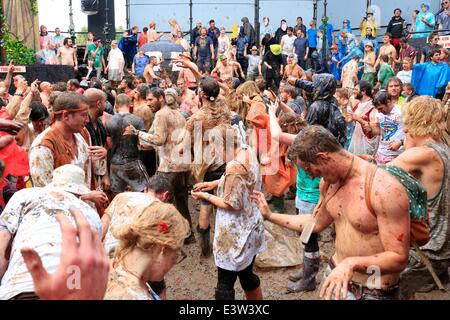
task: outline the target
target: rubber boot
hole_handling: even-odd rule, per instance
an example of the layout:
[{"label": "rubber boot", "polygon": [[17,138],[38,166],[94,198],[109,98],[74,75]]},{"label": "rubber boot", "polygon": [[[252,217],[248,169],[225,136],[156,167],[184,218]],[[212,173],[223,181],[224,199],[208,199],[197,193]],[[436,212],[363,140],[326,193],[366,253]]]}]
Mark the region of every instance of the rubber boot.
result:
[{"label": "rubber boot", "polygon": [[211,256],[212,252],[211,246],[210,243],[210,232],[211,228],[210,226],[206,229],[202,229],[199,227],[197,227],[197,231],[199,234],[199,241],[201,252],[201,257],[203,257],[207,258]]},{"label": "rubber boot", "polygon": [[227,290],[223,288],[217,288],[215,292],[215,299],[219,301],[226,301],[235,300],[235,290]]},{"label": "rubber boot", "polygon": [[316,277],[319,271],[320,265],[320,255],[319,251],[314,253],[304,253],[303,274],[303,278],[296,282],[291,282],[288,286],[288,292],[308,292],[316,290]]},{"label": "rubber boot", "polygon": [[285,211],[284,201],[284,197],[275,197],[275,196],[273,197],[274,201],[273,200],[274,208],[274,213],[284,213]]},{"label": "rubber boot", "polygon": [[288,279],[293,282],[297,282],[303,278],[303,266],[300,267],[300,268],[294,271],[288,275]]},{"label": "rubber boot", "polygon": [[245,291],[246,300],[253,301],[259,301],[263,300],[263,296],[261,287],[258,287],[258,288],[252,291]]}]

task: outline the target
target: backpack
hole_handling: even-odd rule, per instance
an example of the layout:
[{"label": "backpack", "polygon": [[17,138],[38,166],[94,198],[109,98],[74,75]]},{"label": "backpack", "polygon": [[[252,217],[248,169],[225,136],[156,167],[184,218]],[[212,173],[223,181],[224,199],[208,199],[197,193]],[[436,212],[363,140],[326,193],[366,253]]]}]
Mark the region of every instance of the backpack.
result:
[{"label": "backpack", "polygon": [[[411,244],[414,246],[423,246],[430,240],[429,227],[427,223],[426,224],[427,217],[420,217],[419,219],[410,213],[410,234]],[[378,166],[370,164],[366,174],[365,185],[365,199],[367,207],[373,216],[376,217],[374,210],[371,204],[371,193],[373,182],[374,177],[378,169]]]}]

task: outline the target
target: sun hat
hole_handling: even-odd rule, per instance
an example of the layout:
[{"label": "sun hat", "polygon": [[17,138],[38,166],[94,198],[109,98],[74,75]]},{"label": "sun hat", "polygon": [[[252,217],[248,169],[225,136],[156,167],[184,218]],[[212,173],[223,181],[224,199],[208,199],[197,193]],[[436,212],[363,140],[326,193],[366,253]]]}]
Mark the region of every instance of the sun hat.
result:
[{"label": "sun hat", "polygon": [[85,195],[91,192],[85,183],[85,174],[84,170],[75,165],[68,164],[60,167],[54,170],[52,182],[47,187],[65,191],[80,196]]}]

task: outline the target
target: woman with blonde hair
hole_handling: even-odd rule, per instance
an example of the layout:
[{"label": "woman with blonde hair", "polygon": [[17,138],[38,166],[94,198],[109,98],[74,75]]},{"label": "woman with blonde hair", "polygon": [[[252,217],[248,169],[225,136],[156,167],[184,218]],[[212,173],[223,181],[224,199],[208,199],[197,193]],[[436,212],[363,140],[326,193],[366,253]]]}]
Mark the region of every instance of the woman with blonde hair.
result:
[{"label": "woman with blonde hair", "polygon": [[[261,174],[256,155],[251,148],[246,145],[241,145],[238,135],[234,129],[229,126],[214,127],[215,138],[214,151],[227,164],[225,173],[219,180],[197,184],[192,193],[193,198],[197,200],[206,200],[213,204],[217,209],[214,242],[214,251],[215,262],[218,269],[218,284],[216,290],[216,300],[235,300],[234,286],[238,276],[247,300],[263,300],[259,277],[253,271],[256,256],[265,250],[264,225],[262,217],[258,207],[251,199],[253,192],[261,190]],[[217,196],[206,192],[217,188]]]},{"label": "woman with blonde hair", "polygon": [[184,241],[190,234],[189,223],[182,216],[173,205],[155,202],[138,213],[131,223],[113,228],[112,233],[120,242],[115,254],[112,265],[112,269],[105,298],[107,300],[161,300],[150,287],[147,282],[162,282],[165,276],[178,261]]},{"label": "woman with blonde hair", "polygon": [[171,32],[171,38],[173,42],[177,41],[177,40],[179,36],[179,32],[181,32],[181,28],[175,18],[172,18],[168,20],[169,26],[170,24]]},{"label": "woman with blonde hair", "polygon": [[361,79],[361,81],[366,81],[372,85],[370,86],[375,86],[377,78],[376,67],[375,69],[376,59],[376,54],[374,50],[374,46],[372,42],[368,41],[365,45],[365,50],[363,64],[364,62],[364,73]]}]

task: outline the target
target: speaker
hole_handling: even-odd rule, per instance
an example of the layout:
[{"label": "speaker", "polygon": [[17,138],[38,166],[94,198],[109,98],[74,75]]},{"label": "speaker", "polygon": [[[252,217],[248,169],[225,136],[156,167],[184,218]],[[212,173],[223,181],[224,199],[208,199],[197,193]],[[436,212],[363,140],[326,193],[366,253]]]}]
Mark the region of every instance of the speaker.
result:
[{"label": "speaker", "polygon": [[97,1],[94,1],[98,3],[98,13],[94,15],[88,15],[88,28],[90,32],[93,32],[96,37],[102,38],[103,42],[107,44],[107,40],[111,40],[115,39],[115,11],[114,0],[101,0]]},{"label": "speaker", "polygon": [[98,14],[99,10],[99,0],[81,0],[81,8],[82,12],[88,15],[94,15]]}]

